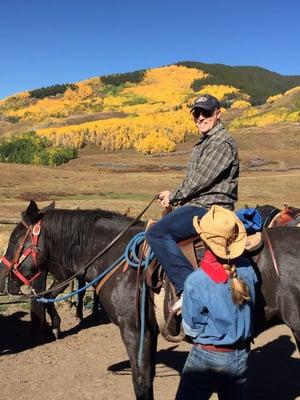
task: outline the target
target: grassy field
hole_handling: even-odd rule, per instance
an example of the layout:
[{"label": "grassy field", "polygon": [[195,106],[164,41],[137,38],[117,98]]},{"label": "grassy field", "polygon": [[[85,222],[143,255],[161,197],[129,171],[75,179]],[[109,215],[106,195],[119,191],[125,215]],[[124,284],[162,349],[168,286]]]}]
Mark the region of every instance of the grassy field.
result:
[{"label": "grassy field", "polygon": [[[16,164],[0,164],[1,187],[0,192],[0,218],[19,218],[20,214],[26,207],[30,199],[36,200],[40,208],[55,199],[57,208],[102,208],[122,212],[134,217],[143,209],[156,193],[162,190],[175,188],[184,177],[187,160],[193,144],[198,140],[194,135],[187,142],[180,145],[175,153],[155,156],[142,156],[133,151],[111,152],[100,152],[96,146],[90,146],[81,150],[78,158],[62,166],[56,167],[46,167]],[[253,206],[265,204],[271,204],[280,208],[285,204],[300,206],[300,128],[295,126],[255,128],[234,132],[240,150],[241,170],[238,207],[242,207],[246,204]],[[0,254],[4,249],[11,226],[0,225]],[[143,218],[160,218],[161,208],[153,204]]]}]

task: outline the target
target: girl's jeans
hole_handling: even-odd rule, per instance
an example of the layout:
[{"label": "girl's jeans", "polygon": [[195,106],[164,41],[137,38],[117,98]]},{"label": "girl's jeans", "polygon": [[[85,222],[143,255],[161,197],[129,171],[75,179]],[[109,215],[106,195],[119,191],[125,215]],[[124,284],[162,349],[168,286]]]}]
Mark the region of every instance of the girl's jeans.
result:
[{"label": "girl's jeans", "polygon": [[245,388],[247,367],[248,353],[247,349],[239,350],[235,350],[231,352],[218,352],[210,351],[193,346],[193,347],[187,358],[182,374],[176,397],[176,400],[188,400],[192,399],[199,400],[208,400],[213,393],[217,393],[219,400],[243,400],[245,397]]},{"label": "girl's jeans", "polygon": [[194,269],[178,247],[177,243],[181,241],[197,235],[197,233],[193,226],[193,217],[197,215],[200,219],[207,211],[207,209],[194,206],[182,206],[169,213],[151,227],[146,233],[146,238],[159,262],[162,266],[168,277],[173,284],[177,294],[181,293],[183,290],[184,282],[186,278]]}]

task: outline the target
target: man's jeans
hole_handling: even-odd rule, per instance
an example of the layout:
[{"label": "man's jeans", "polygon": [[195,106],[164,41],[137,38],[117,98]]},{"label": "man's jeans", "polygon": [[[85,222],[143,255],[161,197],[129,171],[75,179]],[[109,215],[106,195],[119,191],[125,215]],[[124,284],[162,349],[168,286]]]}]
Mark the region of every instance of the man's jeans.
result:
[{"label": "man's jeans", "polygon": [[195,399],[208,400],[213,393],[217,393],[219,400],[243,400],[245,397],[245,390],[248,354],[247,349],[241,350],[235,350],[231,352],[215,352],[202,349],[193,346],[193,347],[187,358],[182,374],[176,397],[176,400],[184,400]]},{"label": "man's jeans", "polygon": [[177,294],[181,293],[183,290],[184,282],[186,278],[193,270],[192,266],[181,251],[177,243],[181,241],[197,235],[197,233],[193,226],[193,217],[197,215],[200,219],[207,211],[207,209],[194,206],[182,206],[168,214],[151,227],[146,233],[146,238],[159,262],[163,267],[168,277],[173,284]]}]

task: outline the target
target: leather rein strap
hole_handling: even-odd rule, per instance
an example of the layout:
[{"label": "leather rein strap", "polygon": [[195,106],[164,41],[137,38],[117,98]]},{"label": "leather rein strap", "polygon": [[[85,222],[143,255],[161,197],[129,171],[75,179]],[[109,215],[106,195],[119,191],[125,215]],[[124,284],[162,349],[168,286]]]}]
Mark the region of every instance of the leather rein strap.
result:
[{"label": "leather rein strap", "polygon": [[270,238],[266,228],[264,231],[264,234],[271,256],[274,268],[278,277],[279,277],[279,271],[278,266],[274,252],[273,246],[272,246]]}]

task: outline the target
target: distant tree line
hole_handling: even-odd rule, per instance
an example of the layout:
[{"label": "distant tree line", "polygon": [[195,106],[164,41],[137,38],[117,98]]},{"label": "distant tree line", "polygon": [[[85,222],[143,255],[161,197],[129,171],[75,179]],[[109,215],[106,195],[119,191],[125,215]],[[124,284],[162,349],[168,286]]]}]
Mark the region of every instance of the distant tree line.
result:
[{"label": "distant tree line", "polygon": [[68,83],[66,84],[58,84],[37,89],[29,91],[29,93],[30,97],[35,98],[41,99],[46,97],[49,96],[54,96],[58,94],[62,94],[69,88],[73,89],[74,90],[78,87],[74,84],[70,84]]},{"label": "distant tree line", "polygon": [[39,137],[34,131],[30,131],[9,139],[7,139],[0,143],[0,162],[7,163],[20,163],[25,164],[48,165],[54,166],[62,164],[78,156],[77,149],[64,147],[60,148],[51,147],[49,141],[45,138]]},{"label": "distant tree line", "polygon": [[120,86],[128,82],[129,83],[140,83],[144,78],[146,71],[144,70],[136,70],[138,71],[129,72],[127,73],[115,74],[100,76],[101,81],[105,84],[108,85]]},{"label": "distant tree line", "polygon": [[207,64],[198,62],[184,61],[176,64],[191,68],[195,68],[210,74],[207,78],[195,80],[191,86],[194,91],[198,91],[204,86],[209,84],[220,85],[228,85],[233,86],[248,94],[251,98],[250,101],[252,105],[258,105],[264,103],[268,97],[280,93],[282,93],[291,88],[300,85],[300,76],[284,76],[259,67],[237,66],[229,66],[221,64]]}]

